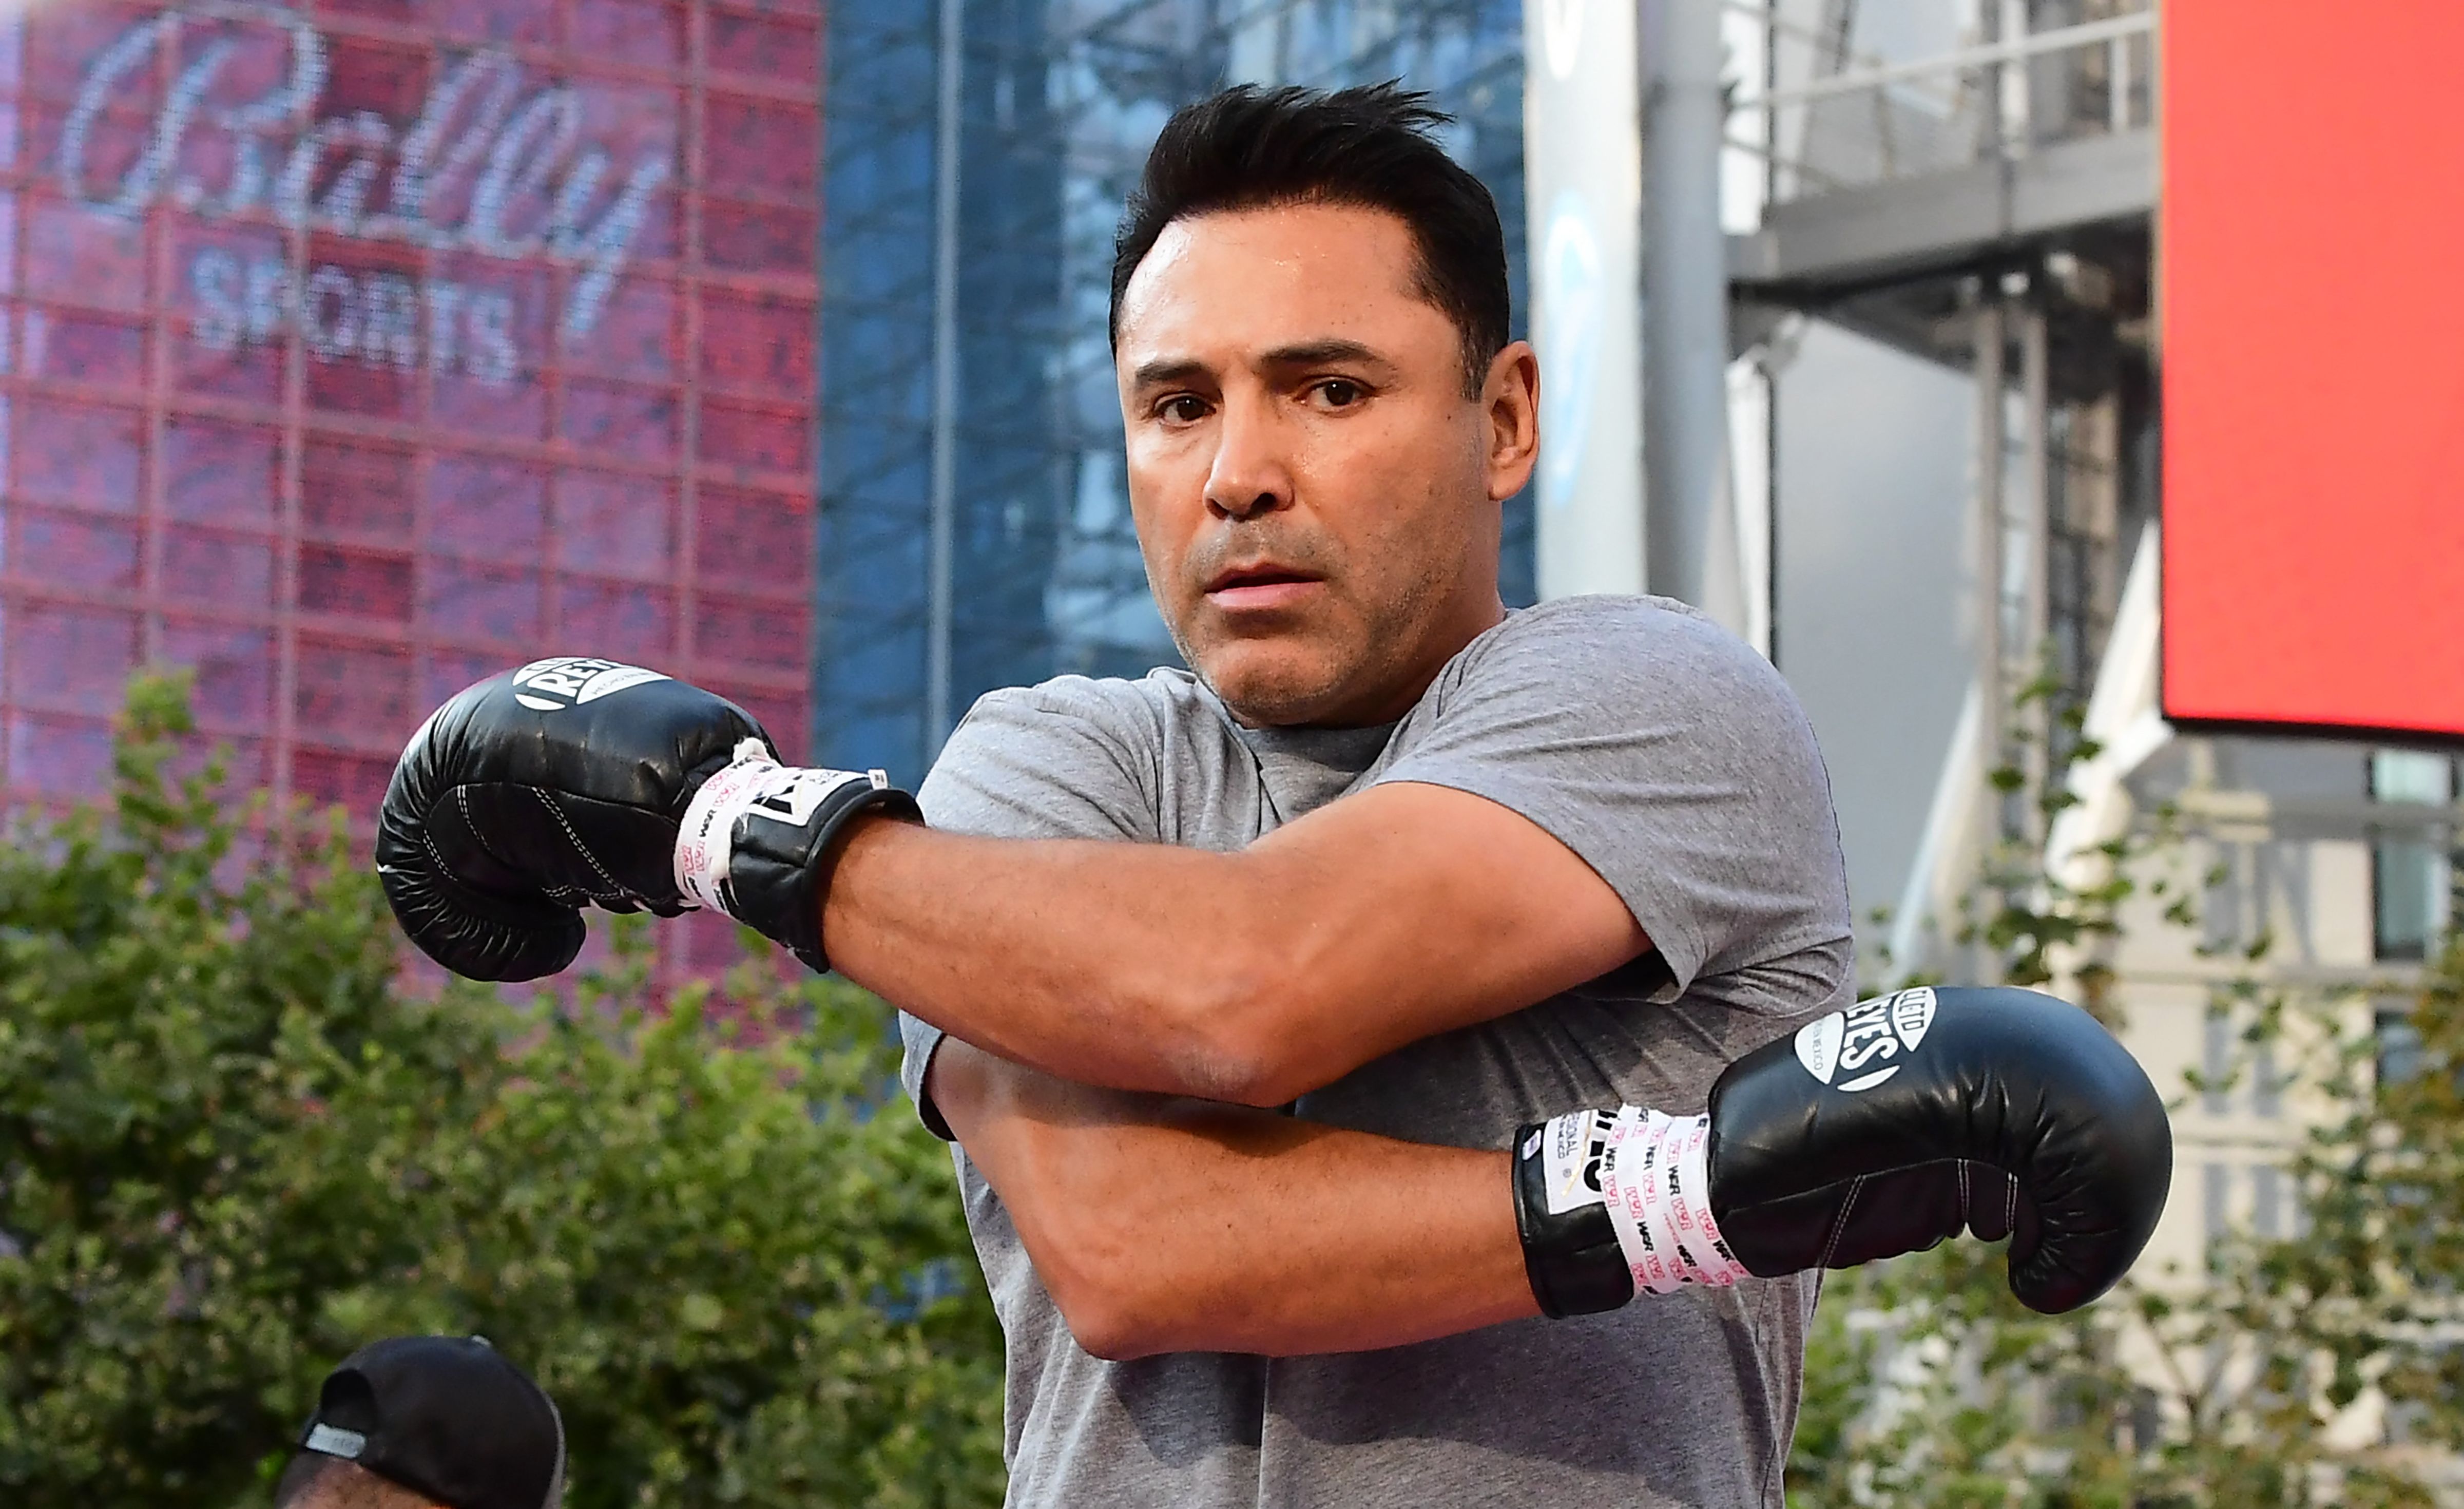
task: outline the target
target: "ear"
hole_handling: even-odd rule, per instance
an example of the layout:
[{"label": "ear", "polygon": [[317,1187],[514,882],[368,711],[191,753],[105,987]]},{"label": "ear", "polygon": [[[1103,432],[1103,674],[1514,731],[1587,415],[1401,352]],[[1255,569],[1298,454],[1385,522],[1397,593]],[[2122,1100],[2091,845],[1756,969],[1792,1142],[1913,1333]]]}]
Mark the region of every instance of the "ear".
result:
[{"label": "ear", "polygon": [[1536,352],[1528,341],[1510,342],[1491,359],[1480,399],[1487,423],[1487,491],[1491,501],[1501,501],[1524,489],[1536,462],[1538,443],[1537,404],[1539,374]]}]

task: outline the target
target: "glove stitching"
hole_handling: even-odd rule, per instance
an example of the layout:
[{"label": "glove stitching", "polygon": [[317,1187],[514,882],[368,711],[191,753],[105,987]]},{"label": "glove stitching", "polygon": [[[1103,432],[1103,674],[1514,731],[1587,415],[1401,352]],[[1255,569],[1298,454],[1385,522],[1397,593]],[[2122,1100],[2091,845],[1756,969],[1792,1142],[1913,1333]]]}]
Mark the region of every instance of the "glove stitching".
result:
[{"label": "glove stitching", "polygon": [[1847,1195],[1835,1221],[1821,1259],[1816,1267],[1829,1268],[1853,1212],[1855,1203],[1869,1176],[1859,1173],[1852,1182]]},{"label": "glove stitching", "polygon": [[2017,1179],[2006,1173],[2006,1215],[2005,1224],[2008,1231],[2015,1232],[2016,1227],[2016,1204],[2019,1192]]},{"label": "glove stitching", "polygon": [[[467,884],[446,860],[435,839],[432,830],[423,828],[420,834],[420,842],[434,864],[439,875],[457,885]],[[546,887],[545,893],[550,899],[561,901],[573,896],[590,897],[591,893],[570,886]],[[463,797],[464,809],[467,820],[467,797]]]},{"label": "glove stitching", "polygon": [[442,876],[460,884],[460,878],[447,862],[436,842],[431,830],[423,827],[420,834],[422,842]]},{"label": "glove stitching", "polygon": [[1955,1162],[1959,1198],[1959,1210],[1962,1221],[1969,1220],[1971,1205],[1971,1195],[1969,1172],[1969,1161],[1963,1158]]},{"label": "glove stitching", "polygon": [[[613,888],[612,899],[632,899],[633,895],[603,866],[596,856],[583,842],[569,821],[545,791],[538,788],[524,788],[532,792],[554,817],[566,835],[573,848],[586,860],[597,875]],[[598,893],[584,891],[596,899],[606,899]]]}]

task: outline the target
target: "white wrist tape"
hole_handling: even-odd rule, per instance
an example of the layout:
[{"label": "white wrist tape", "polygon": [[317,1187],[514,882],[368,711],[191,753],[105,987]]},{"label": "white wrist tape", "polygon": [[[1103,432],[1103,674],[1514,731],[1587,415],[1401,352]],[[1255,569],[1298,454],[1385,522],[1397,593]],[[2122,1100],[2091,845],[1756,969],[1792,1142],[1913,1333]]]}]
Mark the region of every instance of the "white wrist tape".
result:
[{"label": "white wrist tape", "polygon": [[1708,1116],[1678,1119],[1630,1104],[1619,1109],[1603,1149],[1599,1180],[1606,1209],[1639,1293],[1668,1294],[1688,1283],[1726,1287],[1749,1275],[1721,1241],[1710,1210],[1707,1169]]},{"label": "white wrist tape", "polygon": [[733,854],[733,832],[738,819],[749,814],[798,827],[804,825],[828,795],[851,783],[868,783],[877,788],[887,788],[887,773],[782,766],[773,760],[759,739],[747,738],[738,743],[732,763],[706,780],[687,808],[673,853],[672,871],[676,886],[688,905],[728,912],[724,887]]}]

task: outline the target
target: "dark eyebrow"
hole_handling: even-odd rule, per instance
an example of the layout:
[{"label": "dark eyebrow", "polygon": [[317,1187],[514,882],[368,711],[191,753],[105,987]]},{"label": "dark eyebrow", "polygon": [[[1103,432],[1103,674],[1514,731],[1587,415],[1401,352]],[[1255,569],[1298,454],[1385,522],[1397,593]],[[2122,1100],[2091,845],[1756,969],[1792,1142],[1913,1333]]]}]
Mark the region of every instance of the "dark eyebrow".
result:
[{"label": "dark eyebrow", "polygon": [[[1268,372],[1282,372],[1337,364],[1361,365],[1390,371],[1392,364],[1363,343],[1342,338],[1329,338],[1283,345],[1266,351],[1257,359],[1257,366]],[[1161,387],[1203,384],[1213,376],[1207,364],[1192,358],[1156,358],[1137,366],[1131,378],[1133,391]]]},{"label": "dark eyebrow", "polygon": [[1209,368],[1201,362],[1189,358],[1157,358],[1142,364],[1133,372],[1133,389],[1144,389],[1155,387],[1188,385],[1209,377]]},{"label": "dark eyebrow", "polygon": [[1259,367],[1270,370],[1341,364],[1364,364],[1386,367],[1389,364],[1377,352],[1358,342],[1337,337],[1276,347],[1263,354],[1258,361]]}]

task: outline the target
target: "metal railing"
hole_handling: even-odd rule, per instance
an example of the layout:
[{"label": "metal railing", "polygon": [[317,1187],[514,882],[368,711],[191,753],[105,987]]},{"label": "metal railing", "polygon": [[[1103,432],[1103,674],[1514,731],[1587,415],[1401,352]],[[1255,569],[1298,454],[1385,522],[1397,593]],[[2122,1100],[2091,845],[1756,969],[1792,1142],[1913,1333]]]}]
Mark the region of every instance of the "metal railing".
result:
[{"label": "metal railing", "polygon": [[[2150,11],[2091,21],[1904,63],[1852,67],[1785,88],[1742,90],[1732,102],[1727,144],[1765,162],[1767,198],[1773,203],[1954,168],[1999,157],[2019,157],[2056,143],[2136,131],[2153,123],[2156,15]],[[1773,26],[1765,45],[1819,45]]]}]

